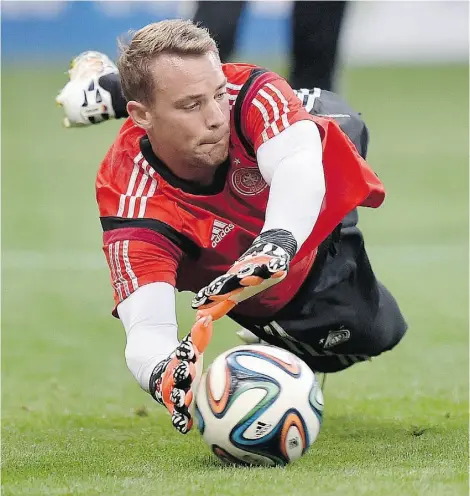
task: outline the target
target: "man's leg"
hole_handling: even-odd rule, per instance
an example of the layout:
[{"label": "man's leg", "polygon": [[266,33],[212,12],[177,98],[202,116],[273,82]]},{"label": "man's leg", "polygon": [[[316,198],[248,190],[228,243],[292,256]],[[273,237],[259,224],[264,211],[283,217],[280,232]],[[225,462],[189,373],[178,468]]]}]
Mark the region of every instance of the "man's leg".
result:
[{"label": "man's leg", "polygon": [[237,30],[242,9],[245,3],[244,1],[230,1],[226,2],[214,1],[199,1],[194,18],[194,22],[200,22],[203,26],[207,28],[216,41],[218,45],[221,61],[224,63],[228,62],[234,51]]},{"label": "man's leg", "polygon": [[288,82],[295,88],[308,88],[315,86],[325,90],[331,90],[334,85],[333,81],[338,49],[338,43],[346,2],[342,1],[295,1],[293,11],[293,56],[291,74]]},{"label": "man's leg", "polygon": [[258,336],[269,343],[289,350],[305,361],[313,370],[321,372],[334,372],[346,369],[352,365],[378,355],[393,348],[404,336],[407,326],[398,306],[392,295],[375,277],[365,250],[362,234],[356,226],[357,214],[354,210],[346,217],[340,240],[336,243],[335,250],[329,253],[325,263],[319,274],[312,273],[296,296],[287,307],[276,316],[275,320],[249,328]]}]

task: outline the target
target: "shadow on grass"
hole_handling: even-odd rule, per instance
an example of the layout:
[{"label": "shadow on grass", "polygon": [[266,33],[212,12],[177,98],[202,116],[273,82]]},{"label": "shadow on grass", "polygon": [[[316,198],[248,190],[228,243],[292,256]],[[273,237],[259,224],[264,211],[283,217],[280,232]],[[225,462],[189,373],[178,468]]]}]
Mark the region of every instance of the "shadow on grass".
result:
[{"label": "shadow on grass", "polygon": [[[117,417],[105,419],[86,417],[76,417],[72,415],[61,421],[43,422],[40,429],[28,430],[11,428],[6,431],[2,448],[4,477],[11,469],[22,477],[52,471],[59,473],[88,473],[95,470],[103,474],[119,474],[123,477],[145,477],[157,467],[163,472],[194,474],[203,471],[210,472],[240,470],[241,468],[224,464],[213,455],[196,430],[185,436],[177,434],[168,424],[166,416],[132,417]],[[364,416],[358,413],[351,415],[329,415],[317,440],[302,459],[288,468],[294,470],[314,467],[327,470],[334,468],[342,470],[355,469],[360,466],[373,466],[386,459],[393,464],[401,465],[417,458],[429,456],[453,458],[464,455],[466,433],[463,426],[455,425],[448,429],[444,424],[448,419],[437,425],[416,425],[406,421]],[[249,467],[242,470],[263,470],[263,468]],[[455,451],[455,443],[462,447]]]},{"label": "shadow on grass", "polygon": [[[376,464],[378,457],[400,463],[421,453],[429,453],[435,447],[439,451],[439,440],[446,432],[445,428],[438,425],[415,425],[405,421],[398,420],[394,421],[366,418],[359,414],[344,416],[329,416],[327,426],[321,431],[317,440],[311,447],[301,462],[294,464],[300,468],[305,461],[308,465],[315,458],[315,465],[319,467],[328,467],[337,466],[345,469],[364,464]],[[223,469],[234,470],[233,466],[227,465],[208,453],[205,448],[204,453],[198,452],[192,463],[192,469],[218,470]]]}]

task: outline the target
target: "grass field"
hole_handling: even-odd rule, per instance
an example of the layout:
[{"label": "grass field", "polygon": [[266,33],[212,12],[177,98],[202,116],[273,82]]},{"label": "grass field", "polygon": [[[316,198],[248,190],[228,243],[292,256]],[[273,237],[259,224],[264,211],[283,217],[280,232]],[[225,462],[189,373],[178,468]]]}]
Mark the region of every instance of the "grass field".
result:
[{"label": "grass field", "polygon": [[[318,441],[303,459],[284,469],[244,469],[224,467],[211,455],[196,431],[184,437],[172,432],[167,415],[142,392],[127,369],[123,358],[124,334],[120,323],[110,316],[112,295],[100,246],[101,235],[94,198],[94,174],[119,125],[112,122],[92,129],[68,131],[60,128],[60,113],[52,99],[65,80],[60,70],[44,71],[5,67],[2,76],[2,481],[3,495],[179,495],[288,496],[311,495],[452,496],[468,494],[468,73],[467,67],[357,69],[346,73],[345,91],[352,104],[362,112],[371,130],[370,160],[387,187],[388,199],[379,211],[362,211],[361,223],[376,272],[397,297],[410,325],[409,333],[397,349],[377,359],[328,378],[326,393],[326,418]],[[219,352],[238,343],[234,335],[235,325],[228,321],[218,324],[205,364]],[[185,294],[179,300],[179,325],[186,333],[194,317]]]}]

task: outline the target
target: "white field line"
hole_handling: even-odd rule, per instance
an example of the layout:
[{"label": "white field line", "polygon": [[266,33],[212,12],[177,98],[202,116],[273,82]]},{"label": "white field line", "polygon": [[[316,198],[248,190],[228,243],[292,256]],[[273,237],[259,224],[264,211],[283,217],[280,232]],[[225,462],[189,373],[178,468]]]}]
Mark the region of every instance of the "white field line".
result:
[{"label": "white field line", "polygon": [[[108,270],[104,255],[98,250],[94,252],[73,251],[59,252],[44,252],[32,250],[2,250],[1,257],[1,264],[2,270],[29,270],[62,271],[87,271]],[[436,244],[432,245],[418,244],[394,245],[367,245],[367,251],[373,263],[379,263],[383,260],[387,262],[413,265],[428,264],[435,262],[444,262],[448,260],[458,262],[469,262],[468,247],[465,243],[456,243],[452,244]]]}]

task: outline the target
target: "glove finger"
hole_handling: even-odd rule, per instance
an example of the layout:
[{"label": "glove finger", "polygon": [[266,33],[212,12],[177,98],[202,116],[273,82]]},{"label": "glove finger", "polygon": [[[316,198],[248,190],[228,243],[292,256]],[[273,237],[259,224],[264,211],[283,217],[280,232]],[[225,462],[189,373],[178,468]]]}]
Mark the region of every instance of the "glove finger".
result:
[{"label": "glove finger", "polygon": [[[230,299],[226,299],[217,303],[213,303],[209,305],[204,305],[199,308],[197,312],[196,317],[198,320],[203,319],[210,318],[211,322],[220,319],[226,315],[236,306],[237,302]],[[199,323],[197,321],[196,325]]]},{"label": "glove finger", "polygon": [[266,264],[257,265],[249,264],[244,268],[240,269],[238,273],[236,274],[239,279],[239,283],[243,286],[251,286],[259,284],[263,282],[263,281],[272,277],[272,274],[269,270]]},{"label": "glove finger", "polygon": [[183,389],[173,388],[170,398],[174,405],[175,410],[184,412],[186,408],[189,412],[189,408],[194,398],[194,395],[191,389],[188,391],[184,391]]},{"label": "glove finger", "polygon": [[173,371],[173,387],[185,390],[189,390],[191,384],[194,377],[191,377],[191,370],[190,365],[195,365],[190,362],[184,361],[180,361]]},{"label": "glove finger", "polygon": [[180,360],[185,361],[196,362],[199,356],[199,352],[197,348],[192,341],[191,333],[184,337],[178,346],[175,351],[175,356]]},{"label": "glove finger", "polygon": [[[175,357],[171,359],[171,360],[166,367],[166,369],[161,379],[161,397],[162,401],[170,412],[173,413],[174,408],[174,404],[171,398],[172,392],[176,385],[175,376],[175,372],[182,363],[185,363]],[[180,370],[178,374],[184,373],[184,370]],[[177,386],[181,387],[180,385]]]},{"label": "glove finger", "polygon": [[170,399],[174,405],[174,409],[179,409],[183,407],[185,404],[185,396],[186,394],[184,390],[174,387],[170,395]]},{"label": "glove finger", "polygon": [[190,388],[188,391],[174,387],[172,391],[169,399],[173,402],[175,410],[184,412],[184,408],[189,409],[194,397],[193,393]]},{"label": "glove finger", "polygon": [[63,106],[65,103],[69,93],[70,93],[72,84],[71,86],[70,80],[62,89],[58,95],[57,95],[55,100],[58,105]]},{"label": "glove finger", "polygon": [[192,418],[189,412],[183,413],[178,411],[174,411],[172,415],[172,424],[180,433],[184,434],[188,433],[191,429],[193,422]]},{"label": "glove finger", "polygon": [[202,305],[209,309],[210,305],[212,305],[228,299],[231,297],[236,295],[241,292],[243,288],[241,287],[240,286],[240,279],[236,280],[238,288],[225,293],[214,295],[209,296],[210,303],[205,305]]},{"label": "glove finger", "polygon": [[195,363],[199,357],[200,354],[204,353],[206,349],[212,338],[213,331],[212,316],[205,316],[201,318],[197,317],[197,321],[193,326],[190,333],[191,337],[191,341],[195,349],[196,359],[194,362]]},{"label": "glove finger", "polygon": [[240,281],[240,283],[243,287],[254,286],[260,285],[265,279],[261,277],[257,276],[249,276],[242,278]]},{"label": "glove finger", "polygon": [[259,253],[257,254],[249,255],[242,259],[236,262],[230,269],[228,273],[231,274],[241,274],[246,273],[246,275],[250,275],[250,271],[255,270],[255,268],[261,266],[268,265],[274,256],[263,253]]},{"label": "glove finger", "polygon": [[194,296],[191,303],[191,307],[194,309],[198,309],[200,307],[204,305],[209,301],[208,298],[205,293],[206,289],[206,287],[204,287]]},{"label": "glove finger", "polygon": [[289,260],[284,257],[275,257],[268,262],[267,267],[268,271],[273,274],[279,272],[279,271],[283,272],[287,272],[288,268]]},{"label": "glove finger", "polygon": [[287,265],[282,260],[272,259],[269,264],[264,264],[253,267],[249,270],[245,271],[240,271],[237,275],[240,279],[240,284],[243,286],[254,286],[262,283],[264,280],[272,278],[279,278],[287,274]]},{"label": "glove finger", "polygon": [[228,273],[218,277],[207,286],[201,289],[195,296],[192,301],[192,308],[197,309],[201,307],[212,303],[217,300],[216,296],[222,296],[222,299],[226,299],[230,293],[239,289],[240,287],[238,280],[235,274],[228,274]]},{"label": "glove finger", "polygon": [[212,299],[213,296],[221,295],[225,295],[240,288],[238,279],[235,274],[224,274],[224,275],[216,279],[211,283],[207,287],[205,293],[206,296]]},{"label": "glove finger", "polygon": [[188,410],[189,412],[189,409],[193,401],[194,397],[193,391],[191,390],[185,394],[184,404],[185,406]]},{"label": "glove finger", "polygon": [[171,413],[173,412],[174,406],[171,400],[171,395],[174,388],[174,380],[172,375],[166,373],[162,380],[161,391],[161,399],[164,404]]},{"label": "glove finger", "polygon": [[196,376],[196,369],[195,364],[188,362],[178,361],[177,365],[171,369],[169,373],[166,371],[162,386],[162,400],[171,415],[176,411],[180,411],[184,413],[188,408],[192,400],[192,394],[190,390],[193,381]]}]

